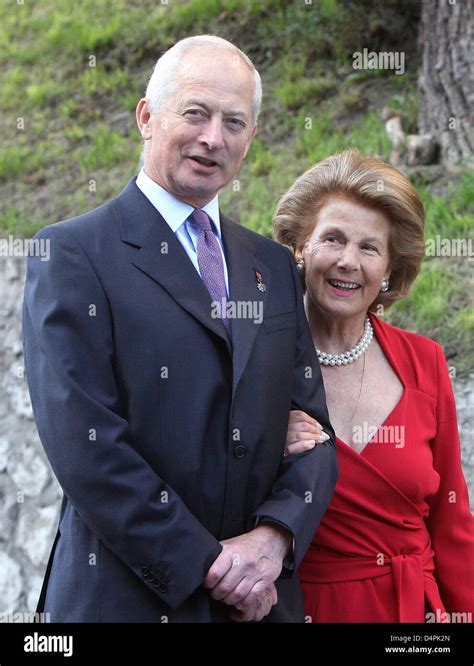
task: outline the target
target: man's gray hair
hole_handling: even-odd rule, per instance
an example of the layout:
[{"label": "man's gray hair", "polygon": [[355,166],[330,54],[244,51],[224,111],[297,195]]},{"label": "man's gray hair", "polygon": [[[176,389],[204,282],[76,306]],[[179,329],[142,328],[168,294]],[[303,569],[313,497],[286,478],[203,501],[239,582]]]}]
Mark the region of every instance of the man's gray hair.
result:
[{"label": "man's gray hair", "polygon": [[240,58],[249,68],[253,72],[254,80],[253,109],[253,123],[257,122],[260,110],[262,95],[262,88],[260,76],[249,57],[233,44],[225,39],[212,35],[201,35],[182,39],[167,51],[158,59],[148,83],[145,96],[149,99],[148,108],[153,114],[160,110],[168,96],[178,90],[179,84],[176,74],[186,53],[194,48],[200,48],[210,51],[217,49],[229,51]]}]

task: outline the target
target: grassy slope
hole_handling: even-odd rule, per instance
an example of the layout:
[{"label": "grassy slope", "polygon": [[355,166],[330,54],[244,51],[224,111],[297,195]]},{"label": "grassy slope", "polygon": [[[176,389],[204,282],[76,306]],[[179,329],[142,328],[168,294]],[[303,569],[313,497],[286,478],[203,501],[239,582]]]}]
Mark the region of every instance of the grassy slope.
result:
[{"label": "grassy slope", "polygon": [[[230,185],[221,198],[225,212],[261,233],[271,234],[271,217],[278,197],[301,172],[320,159],[349,145],[387,160],[390,148],[379,113],[384,105],[401,113],[406,129],[415,130],[417,62],[415,53],[417,1],[387,0],[382,11],[375,0],[358,1],[316,0],[309,6],[298,0],[171,0],[165,5],[156,0],[82,0],[81,4],[62,0],[40,0],[19,5],[14,1],[0,5],[0,93],[2,149],[0,157],[0,228],[3,234],[28,235],[48,223],[82,212],[113,196],[135,172],[141,148],[133,112],[157,55],[182,36],[210,32],[234,40],[252,56],[263,76],[265,97],[259,132],[237,181]],[[459,375],[473,368],[472,335],[474,328],[474,311],[469,300],[472,266],[466,258],[428,258],[409,298],[387,314],[392,322],[439,339]],[[427,236],[466,237],[472,229],[473,174],[461,173],[454,183],[445,178],[432,183],[417,181],[427,210]],[[371,71],[354,72],[351,53],[366,46],[374,50],[407,49],[407,73],[403,76]]]}]

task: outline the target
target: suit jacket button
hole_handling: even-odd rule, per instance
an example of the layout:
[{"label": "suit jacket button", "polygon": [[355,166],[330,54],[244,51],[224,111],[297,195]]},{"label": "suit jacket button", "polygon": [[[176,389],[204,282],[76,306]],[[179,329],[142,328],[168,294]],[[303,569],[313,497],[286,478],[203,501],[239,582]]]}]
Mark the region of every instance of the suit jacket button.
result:
[{"label": "suit jacket button", "polygon": [[147,576],[148,578],[149,570],[149,569],[145,567],[142,567],[141,571],[143,576],[146,578]]},{"label": "suit jacket button", "polygon": [[158,586],[158,590],[162,593],[164,593],[168,592],[168,586],[166,583],[160,582]]},{"label": "suit jacket button", "polygon": [[234,449],[234,454],[235,458],[239,459],[243,459],[247,454],[247,447],[243,445],[237,445]]}]

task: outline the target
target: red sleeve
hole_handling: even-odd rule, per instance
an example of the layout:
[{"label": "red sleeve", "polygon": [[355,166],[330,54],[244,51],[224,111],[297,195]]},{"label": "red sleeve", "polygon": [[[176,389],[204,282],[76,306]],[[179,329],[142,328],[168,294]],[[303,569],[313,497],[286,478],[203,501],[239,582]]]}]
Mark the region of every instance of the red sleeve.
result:
[{"label": "red sleeve", "polygon": [[440,477],[439,491],[429,500],[430,512],[427,522],[435,555],[435,574],[443,601],[447,612],[472,613],[470,622],[474,616],[473,602],[474,598],[474,521],[470,510],[468,492],[462,469],[460,443],[455,402],[446,361],[441,347],[436,344],[437,354],[438,396],[437,407],[437,433],[431,443],[433,455],[433,464]]}]

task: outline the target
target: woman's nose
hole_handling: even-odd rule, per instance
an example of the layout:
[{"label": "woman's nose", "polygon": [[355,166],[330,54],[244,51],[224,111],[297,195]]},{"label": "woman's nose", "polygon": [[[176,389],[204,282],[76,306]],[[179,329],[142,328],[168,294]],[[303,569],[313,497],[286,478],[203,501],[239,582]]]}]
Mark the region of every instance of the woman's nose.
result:
[{"label": "woman's nose", "polygon": [[348,243],[341,250],[338,262],[338,266],[345,268],[347,270],[353,270],[359,268],[359,261],[357,248]]}]

